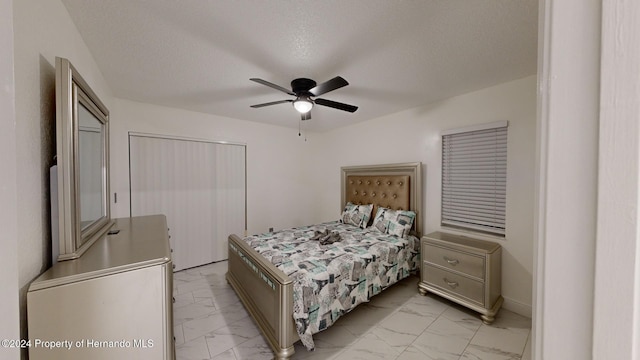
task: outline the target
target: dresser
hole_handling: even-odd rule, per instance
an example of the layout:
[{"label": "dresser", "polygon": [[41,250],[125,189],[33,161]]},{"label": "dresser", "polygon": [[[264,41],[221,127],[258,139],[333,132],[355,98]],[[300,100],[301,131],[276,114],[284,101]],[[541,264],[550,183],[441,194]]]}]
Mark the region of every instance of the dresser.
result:
[{"label": "dresser", "polygon": [[162,215],[149,216],[117,219],[110,230],[118,233],[101,237],[79,258],[57,263],[30,284],[27,295],[27,314],[29,341],[29,356],[31,360],[50,359],[160,359],[175,360],[172,305],[173,273],[166,218]]},{"label": "dresser", "polygon": [[434,232],[421,237],[421,252],[422,256],[421,277],[418,287],[421,294],[425,295],[430,292],[453,301],[480,313],[482,321],[487,324],[491,324],[503,302],[501,294],[501,256],[502,250],[499,244],[482,240],[440,232]]}]

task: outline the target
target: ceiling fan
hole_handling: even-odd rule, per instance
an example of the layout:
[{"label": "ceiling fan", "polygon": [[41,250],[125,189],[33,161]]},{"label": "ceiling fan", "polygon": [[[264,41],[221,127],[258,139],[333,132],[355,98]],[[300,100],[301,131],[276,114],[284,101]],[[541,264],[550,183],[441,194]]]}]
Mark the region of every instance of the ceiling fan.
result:
[{"label": "ceiling fan", "polygon": [[311,120],[310,110],[316,104],[354,113],[359,107],[351,105],[321,98],[313,98],[345,86],[349,84],[346,80],[339,76],[337,76],[319,85],[313,80],[305,78],[298,78],[291,81],[291,90],[258,78],[251,78],[250,80],[286,93],[295,97],[295,99],[283,100],[253,105],[250,107],[257,108],[284,103],[293,103],[294,108],[301,113],[301,120]]}]

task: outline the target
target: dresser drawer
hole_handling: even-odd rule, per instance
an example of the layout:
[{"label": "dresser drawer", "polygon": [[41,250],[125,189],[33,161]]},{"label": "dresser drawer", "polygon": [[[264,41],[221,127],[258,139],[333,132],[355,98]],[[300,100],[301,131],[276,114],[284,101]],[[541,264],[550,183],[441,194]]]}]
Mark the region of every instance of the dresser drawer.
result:
[{"label": "dresser drawer", "polygon": [[483,280],[485,276],[485,258],[449,249],[444,248],[428,243],[423,243],[423,254],[424,260],[432,264],[438,265],[443,267],[449,269],[475,277]]},{"label": "dresser drawer", "polygon": [[464,298],[481,306],[484,306],[484,283],[432,266],[425,262],[423,263],[424,271],[424,277],[427,284],[434,286],[448,292]]}]

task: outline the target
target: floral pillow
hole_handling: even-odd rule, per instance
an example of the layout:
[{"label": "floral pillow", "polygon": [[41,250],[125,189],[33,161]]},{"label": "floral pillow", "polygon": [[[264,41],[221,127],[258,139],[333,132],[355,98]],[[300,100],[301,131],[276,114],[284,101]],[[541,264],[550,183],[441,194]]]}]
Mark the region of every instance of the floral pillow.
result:
[{"label": "floral pillow", "polygon": [[381,207],[378,208],[373,224],[373,228],[383,233],[398,236],[403,238],[407,237],[411,229],[416,216],[415,212],[411,211],[397,210]]},{"label": "floral pillow", "polygon": [[373,204],[363,205],[356,205],[348,201],[342,213],[340,221],[341,222],[346,224],[350,224],[364,228],[366,227],[371,217],[371,213],[373,209]]}]

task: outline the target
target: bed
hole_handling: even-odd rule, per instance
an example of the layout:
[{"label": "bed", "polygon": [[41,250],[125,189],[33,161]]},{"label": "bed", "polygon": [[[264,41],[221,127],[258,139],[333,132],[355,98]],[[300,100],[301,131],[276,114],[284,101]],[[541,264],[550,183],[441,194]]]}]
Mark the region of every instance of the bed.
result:
[{"label": "bed", "polygon": [[345,205],[352,203],[356,210],[372,204],[371,218],[375,217],[379,209],[395,214],[415,213],[410,230],[391,226],[380,228],[381,221],[368,220],[360,226],[348,224],[348,219],[309,226],[288,229],[242,238],[234,233],[228,237],[229,255],[227,279],[262,332],[273,351],[276,359],[289,359],[294,353],[294,343],[300,339],[308,349],[313,347],[312,334],[325,329],[341,316],[406,276],[419,266],[419,237],[422,227],[421,163],[415,163],[341,167],[341,194],[340,213],[345,214]]}]

